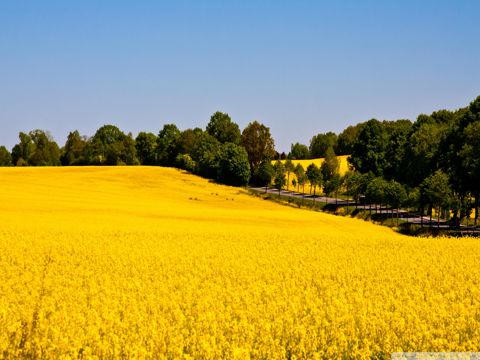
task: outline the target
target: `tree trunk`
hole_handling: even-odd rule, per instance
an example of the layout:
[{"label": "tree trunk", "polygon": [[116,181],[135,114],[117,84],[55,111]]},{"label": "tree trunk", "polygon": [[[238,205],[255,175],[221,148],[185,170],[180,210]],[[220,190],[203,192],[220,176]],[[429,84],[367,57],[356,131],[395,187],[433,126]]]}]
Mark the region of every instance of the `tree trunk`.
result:
[{"label": "tree trunk", "polygon": [[397,227],[399,224],[399,210],[397,206]]},{"label": "tree trunk", "polygon": [[302,187],[302,208],[304,204],[305,190],[304,192],[305,182]]},{"label": "tree trunk", "polygon": [[476,228],[478,221],[478,216],[479,200],[479,193],[475,194],[475,209],[474,224]]},{"label": "tree trunk", "polygon": [[440,215],[441,209],[439,206],[438,210],[437,219],[437,228],[441,227],[440,226]]},{"label": "tree trunk", "polygon": [[421,226],[423,229],[423,217],[424,209],[422,205],[421,210],[420,216],[421,218]]},{"label": "tree trunk", "polygon": [[268,191],[268,183],[265,187],[265,195]]},{"label": "tree trunk", "polygon": [[288,172],[287,179],[287,193],[289,190],[289,184],[290,184],[289,180],[290,172]]}]

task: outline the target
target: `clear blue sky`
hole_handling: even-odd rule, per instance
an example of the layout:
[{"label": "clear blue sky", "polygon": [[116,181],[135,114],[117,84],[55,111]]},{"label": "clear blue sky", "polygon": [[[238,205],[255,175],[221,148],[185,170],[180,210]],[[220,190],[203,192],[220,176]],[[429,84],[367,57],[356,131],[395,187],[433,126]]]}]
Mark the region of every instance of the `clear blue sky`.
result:
[{"label": "clear blue sky", "polygon": [[78,129],[82,134],[91,135],[103,124],[112,123],[127,132],[151,131],[157,133],[164,123],[174,122],[182,129],[190,127],[205,127],[211,114],[217,110],[228,112],[241,128],[254,119],[269,125],[279,151],[288,151],[292,142],[308,143],[314,133],[330,131],[339,132],[349,125],[375,117],[381,119],[415,118],[419,113],[429,113],[439,108],[455,109],[466,105],[480,94],[480,0],[466,0],[291,1],[271,0],[213,1],[81,0],[0,0],[0,143],[10,148],[17,142],[18,132],[38,128],[49,130],[61,146],[70,130]]}]

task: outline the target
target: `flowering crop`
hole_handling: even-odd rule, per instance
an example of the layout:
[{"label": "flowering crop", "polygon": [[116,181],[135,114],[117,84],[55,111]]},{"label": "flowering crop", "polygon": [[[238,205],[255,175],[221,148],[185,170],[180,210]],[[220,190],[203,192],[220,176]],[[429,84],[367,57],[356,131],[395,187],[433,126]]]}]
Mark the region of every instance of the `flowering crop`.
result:
[{"label": "flowering crop", "polygon": [[389,229],[358,220],[287,207],[249,196],[241,189],[217,185],[173,169],[153,167],[87,167],[83,168],[7,168],[0,171],[0,358],[34,357],[39,358],[270,358],[356,358],[389,357],[392,351],[480,351],[480,243],[477,239],[412,238],[399,235]]}]

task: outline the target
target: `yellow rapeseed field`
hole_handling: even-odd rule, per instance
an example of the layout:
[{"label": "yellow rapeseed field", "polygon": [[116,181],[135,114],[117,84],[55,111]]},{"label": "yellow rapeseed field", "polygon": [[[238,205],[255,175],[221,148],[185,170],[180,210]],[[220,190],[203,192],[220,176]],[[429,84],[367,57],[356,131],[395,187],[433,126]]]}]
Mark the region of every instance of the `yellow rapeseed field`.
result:
[{"label": "yellow rapeseed field", "polygon": [[[306,171],[309,165],[313,163],[318,167],[322,167],[321,166],[324,161],[324,158],[314,158],[316,159],[295,160],[291,160],[295,167],[297,164],[301,164],[305,171]],[[339,161],[339,171],[340,175],[344,175],[349,169],[348,159],[349,155],[341,155],[337,157]],[[288,184],[284,185],[284,189],[299,191],[301,192],[303,189],[297,186],[294,188],[291,182],[295,179],[296,182],[296,176],[292,171],[287,180]],[[304,189],[306,193],[313,193],[313,188],[307,180],[307,182]],[[316,190],[317,194],[319,193],[318,187]],[[282,160],[282,163],[285,163],[286,160]],[[271,161],[273,165],[276,161]]]},{"label": "yellow rapeseed field", "polygon": [[[305,171],[309,165],[313,163],[314,164],[319,167],[321,167],[322,163],[324,162],[324,158],[317,158],[313,159],[297,160],[292,160],[292,162],[295,166],[300,163],[303,167]],[[339,161],[339,172],[342,176],[343,175],[347,172],[349,168],[348,159],[349,155],[340,155],[336,157]],[[285,160],[282,160],[282,163],[285,163]]]},{"label": "yellow rapeseed field", "polygon": [[480,241],[476,239],[414,238],[398,235],[389,229],[358,220],[287,207],[249,196],[241,189],[217,185],[177,170],[154,167],[88,167],[80,168],[0,168],[0,358],[138,358],[275,359],[354,358],[389,357],[392,351],[480,351]]}]

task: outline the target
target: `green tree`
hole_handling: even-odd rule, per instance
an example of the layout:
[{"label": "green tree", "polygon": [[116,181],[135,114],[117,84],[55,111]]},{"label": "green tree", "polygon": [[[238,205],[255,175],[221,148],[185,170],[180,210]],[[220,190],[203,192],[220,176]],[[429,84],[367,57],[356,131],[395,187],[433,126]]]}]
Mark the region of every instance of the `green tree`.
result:
[{"label": "green tree", "polygon": [[384,176],[388,179],[401,179],[403,175],[404,171],[403,163],[405,158],[405,152],[409,144],[409,140],[413,127],[410,120],[398,120],[396,121],[384,121],[383,125],[387,133],[388,139],[385,151],[385,160]]},{"label": "green tree", "polygon": [[284,164],[279,160],[277,160],[274,165],[274,177],[273,181],[274,183],[274,187],[278,190],[278,194],[280,198],[280,196],[281,190],[286,183],[286,170]]},{"label": "green tree", "polygon": [[275,170],[271,163],[271,162],[268,158],[264,158],[266,159],[263,159],[258,168],[257,175],[258,182],[261,186],[265,186],[265,192],[266,194],[268,190],[268,186],[272,181],[275,175]]},{"label": "green tree", "polygon": [[176,157],[178,153],[177,146],[177,140],[180,136],[180,132],[175,124],[165,124],[158,134],[156,151],[158,164],[164,166],[173,166]]},{"label": "green tree", "polygon": [[14,165],[19,166],[19,165],[23,166],[28,165],[28,161],[35,150],[35,146],[30,135],[22,132],[19,132],[19,138],[20,142],[13,147],[12,152],[12,161]]},{"label": "green tree", "polygon": [[12,158],[10,153],[6,148],[5,146],[0,146],[0,166],[11,166],[12,164]]},{"label": "green tree", "polygon": [[459,131],[461,134],[460,138],[464,141],[457,144],[456,148],[459,149],[458,155],[460,159],[459,167],[456,176],[463,177],[463,187],[474,197],[475,219],[475,226],[478,222],[478,216],[480,192],[480,106],[480,95],[469,105],[468,110],[464,115],[461,120]]},{"label": "green tree", "polygon": [[337,203],[338,197],[338,193],[342,185],[342,180],[343,180],[339,173],[335,173],[330,179],[326,180],[324,178],[324,192],[329,196],[334,195],[336,203]]},{"label": "green tree", "polygon": [[437,212],[438,216],[438,220],[437,224],[439,225],[441,207],[449,208],[449,204],[451,196],[451,193],[448,175],[441,171],[442,170],[438,170],[432,174],[423,181],[420,186],[420,190],[423,201],[429,205],[430,221],[432,216],[432,209],[435,208]]},{"label": "green tree", "polygon": [[400,181],[405,183],[412,187],[418,186],[421,182],[438,168],[438,160],[439,148],[443,137],[446,133],[446,126],[424,121],[422,125],[415,124],[414,131],[405,143],[405,153],[399,169],[396,173],[400,173],[397,177]]},{"label": "green tree", "polygon": [[[368,204],[370,204],[370,210],[372,204],[375,204],[376,211],[378,211],[378,205],[382,206],[381,205],[385,203],[385,193],[388,183],[384,179],[380,177],[376,177],[371,181],[367,184],[365,191],[365,197]],[[371,209],[370,212],[371,214]]]},{"label": "green tree", "polygon": [[355,144],[358,140],[358,136],[362,128],[364,123],[360,123],[353,126],[349,126],[338,135],[337,142],[337,146],[335,152],[340,155],[351,155]]},{"label": "green tree", "polygon": [[288,158],[295,160],[308,159],[309,157],[309,150],[307,146],[303,144],[301,144],[297,142],[297,143],[291,145],[291,150],[289,154],[288,153]]},{"label": "green tree", "polygon": [[217,177],[219,164],[218,163],[222,149],[222,146],[218,140],[212,136],[205,132],[199,134],[197,143],[195,147],[193,147],[191,156],[193,160],[197,163],[197,170],[198,174],[202,176],[207,178],[214,179]]},{"label": "green tree", "polygon": [[355,144],[351,156],[347,159],[353,167],[362,173],[372,172],[377,176],[382,176],[386,165],[386,160],[385,155],[387,143],[387,135],[383,126],[378,120],[372,119],[364,124],[358,136],[358,140]]},{"label": "green tree", "polygon": [[242,133],[242,138],[241,142],[247,152],[250,166],[252,174],[255,174],[260,163],[265,158],[273,158],[275,154],[274,141],[270,133],[270,129],[264,125],[256,121],[254,121],[245,128]]},{"label": "green tree", "polygon": [[323,180],[326,182],[332,180],[339,172],[340,164],[338,159],[336,156],[334,151],[332,147],[329,147],[326,152],[324,160],[320,167],[322,174]]},{"label": "green tree", "polygon": [[197,127],[193,129],[188,129],[181,131],[176,141],[176,146],[178,153],[183,154],[188,154],[192,155],[198,147],[200,142],[202,141],[205,134],[209,135],[201,129]]},{"label": "green tree", "polygon": [[314,189],[314,193],[313,195],[314,201],[315,203],[316,190],[317,186],[320,187],[322,186],[322,174],[319,168],[313,163],[311,163],[307,168],[306,172],[306,176],[311,185]]},{"label": "green tree", "polygon": [[396,209],[396,214],[397,226],[399,221],[399,208],[406,204],[408,200],[408,196],[404,186],[397,182],[392,180],[393,181],[388,182],[385,188],[385,198],[386,202],[391,208],[393,213],[393,209]]},{"label": "green tree", "polygon": [[337,145],[337,136],[334,132],[329,132],[324,134],[318,134],[312,137],[310,143],[310,147],[309,151],[312,158],[324,157],[328,148],[335,148]]},{"label": "green tree", "polygon": [[144,132],[140,132],[137,136],[135,140],[135,144],[136,152],[139,162],[143,165],[156,165],[156,154],[157,138],[155,134],[151,133]]},{"label": "green tree", "polygon": [[35,166],[45,166],[50,165],[49,140],[47,136],[44,131],[38,129],[30,132],[29,135],[33,142],[35,146],[33,152],[28,160],[28,164]]},{"label": "green tree", "polygon": [[212,115],[208,124],[206,130],[209,134],[213,136],[221,143],[225,143],[229,142],[233,143],[237,145],[240,144],[241,138],[240,130],[238,125],[234,122],[233,122],[228,114],[217,111]]},{"label": "green tree", "polygon": [[85,165],[88,163],[88,159],[86,158],[85,151],[87,144],[87,139],[81,136],[79,132],[76,130],[69,133],[65,145],[62,150],[60,158],[61,164],[65,166],[74,165]]},{"label": "green tree", "polygon": [[290,159],[288,159],[285,161],[284,168],[285,166],[285,171],[287,175],[287,192],[289,189],[290,177],[290,173],[294,171],[295,167],[293,163]]},{"label": "green tree", "polygon": [[248,160],[248,156],[244,148],[233,143],[227,142],[222,147],[218,163],[218,180],[223,183],[235,186],[242,186],[247,185],[250,179],[250,168]]},{"label": "green tree", "polygon": [[98,129],[93,137],[88,142],[86,152],[90,164],[95,165],[134,165],[139,163],[136,157],[135,141],[131,134],[126,135],[117,127],[113,125],[104,125]]},{"label": "green tree", "polygon": [[298,191],[299,193],[299,188],[302,187],[302,205],[301,203],[302,207],[304,203],[305,191],[305,184],[307,180],[307,179],[304,168],[303,167],[300,163],[298,163],[295,168],[294,172],[296,176],[297,180]]}]

